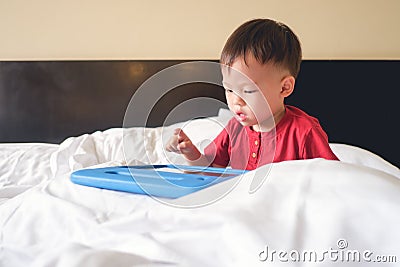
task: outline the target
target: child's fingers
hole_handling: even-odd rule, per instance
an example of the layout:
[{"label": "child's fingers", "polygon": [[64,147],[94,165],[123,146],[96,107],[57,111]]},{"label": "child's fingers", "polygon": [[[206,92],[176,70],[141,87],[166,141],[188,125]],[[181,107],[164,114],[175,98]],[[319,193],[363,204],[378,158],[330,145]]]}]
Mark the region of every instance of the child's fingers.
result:
[{"label": "child's fingers", "polygon": [[178,134],[177,132],[178,138],[179,143],[185,141],[190,141],[189,137],[188,137],[182,129],[179,129]]},{"label": "child's fingers", "polygon": [[165,151],[172,152],[179,152],[179,151],[176,146],[174,146],[171,144],[167,144],[165,148],[167,150]]},{"label": "child's fingers", "polygon": [[189,139],[188,141],[184,141],[179,143],[177,147],[180,152],[185,154],[186,153],[191,152],[193,149],[193,145],[191,141]]},{"label": "child's fingers", "polygon": [[183,154],[186,159],[186,160],[193,161],[199,159],[201,156],[201,154],[193,143],[189,140],[182,142],[179,143],[178,148],[181,154]]},{"label": "child's fingers", "polygon": [[177,128],[174,130],[174,134],[168,142],[165,148],[168,152],[183,153],[190,153],[192,150],[193,145],[191,141],[185,133],[181,128]]},{"label": "child's fingers", "polygon": [[169,152],[179,152],[178,145],[179,144],[178,137],[177,135],[173,135],[167,143],[165,149]]}]

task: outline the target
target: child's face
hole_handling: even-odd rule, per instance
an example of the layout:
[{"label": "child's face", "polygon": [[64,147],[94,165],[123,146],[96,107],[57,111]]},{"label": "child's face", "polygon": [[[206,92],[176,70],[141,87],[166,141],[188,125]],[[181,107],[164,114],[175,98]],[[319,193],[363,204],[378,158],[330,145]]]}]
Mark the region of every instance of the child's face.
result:
[{"label": "child's face", "polygon": [[[288,95],[286,90],[288,79],[294,83],[294,78],[286,71],[280,69],[270,63],[262,65],[252,56],[246,56],[247,65],[242,58],[237,58],[232,65],[232,69],[227,68],[223,68],[222,72],[223,76],[223,84],[226,90],[226,97],[229,108],[233,112],[240,123],[245,126],[252,126],[255,131],[265,131],[274,127],[272,119],[272,115],[276,125],[284,114],[284,98]],[[291,88],[290,94],[293,88]]]}]

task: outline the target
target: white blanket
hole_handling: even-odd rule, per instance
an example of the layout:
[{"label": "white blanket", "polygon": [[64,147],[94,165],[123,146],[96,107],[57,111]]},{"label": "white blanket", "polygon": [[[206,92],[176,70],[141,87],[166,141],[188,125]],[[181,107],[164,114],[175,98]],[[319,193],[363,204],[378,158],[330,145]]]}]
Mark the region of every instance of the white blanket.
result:
[{"label": "white blanket", "polygon": [[[211,204],[196,208],[180,208],[164,204],[147,196],[98,189],[76,185],[70,182],[69,177],[72,171],[82,168],[125,164],[183,162],[181,158],[163,151],[163,135],[168,136],[175,126],[183,126],[194,141],[200,143],[203,138],[212,139],[220,130],[217,122],[224,123],[227,119],[220,116],[211,120],[199,120],[188,125],[182,124],[164,128],[145,129],[139,128],[126,129],[124,136],[130,140],[127,159],[123,153],[123,129],[113,129],[68,139],[60,145],[32,144],[0,145],[0,172],[0,266],[227,266],[329,266],[339,264],[350,266],[374,266],[374,261],[387,261],[383,266],[398,266],[400,261],[400,170],[380,157],[362,149],[346,145],[332,144],[332,148],[342,162],[319,159],[283,162],[264,166],[237,179],[232,179],[179,199],[175,203],[201,203],[213,196],[232,189],[227,195]],[[250,195],[249,190],[253,178],[266,178],[261,187]]]}]

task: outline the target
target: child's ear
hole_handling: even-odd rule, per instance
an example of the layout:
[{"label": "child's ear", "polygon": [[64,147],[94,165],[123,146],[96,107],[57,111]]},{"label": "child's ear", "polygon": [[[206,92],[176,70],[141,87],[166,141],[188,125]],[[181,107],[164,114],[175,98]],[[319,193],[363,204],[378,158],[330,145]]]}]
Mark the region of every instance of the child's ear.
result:
[{"label": "child's ear", "polygon": [[287,97],[292,94],[293,90],[294,90],[295,82],[295,78],[292,76],[287,76],[283,78],[281,84],[281,94],[283,97]]}]

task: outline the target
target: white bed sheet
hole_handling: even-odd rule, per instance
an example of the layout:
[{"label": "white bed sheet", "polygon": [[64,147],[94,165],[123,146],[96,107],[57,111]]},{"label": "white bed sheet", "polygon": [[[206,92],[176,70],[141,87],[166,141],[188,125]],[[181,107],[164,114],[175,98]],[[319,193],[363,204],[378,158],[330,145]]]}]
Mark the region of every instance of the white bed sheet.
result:
[{"label": "white bed sheet", "polygon": [[[128,161],[123,155],[123,129],[112,129],[67,139],[61,145],[30,144],[1,145],[0,208],[0,266],[205,266],[309,266],[308,262],[294,262],[286,256],[289,262],[282,262],[276,258],[271,263],[271,255],[265,262],[259,259],[266,256],[265,249],[288,252],[310,250],[322,253],[331,248],[340,251],[353,250],[373,252],[371,259],[377,256],[397,256],[397,263],[385,263],[384,266],[398,266],[400,259],[399,249],[400,231],[400,170],[371,152],[350,145],[332,144],[332,148],[342,161],[338,162],[319,159],[281,162],[265,166],[243,176],[241,180],[232,180],[210,187],[176,201],[183,203],[198,203],[210,196],[236,185],[232,191],[219,201],[199,208],[176,208],[161,203],[147,196],[104,190],[76,185],[70,182],[69,175],[74,170],[82,168],[125,164],[183,162],[181,157],[163,152],[163,134],[168,136],[176,126],[183,126],[196,144],[204,138],[211,139],[220,131],[219,125],[225,123],[229,116],[223,112],[210,120],[203,119],[192,123],[152,129],[134,128],[126,130],[125,137],[130,140]],[[250,184],[254,175],[267,178],[258,191],[249,195]],[[323,261],[310,264],[314,266],[330,266],[337,263],[326,257]],[[358,262],[344,262],[346,266],[365,266],[365,260]],[[340,241],[347,242],[348,248],[337,249]]]}]

